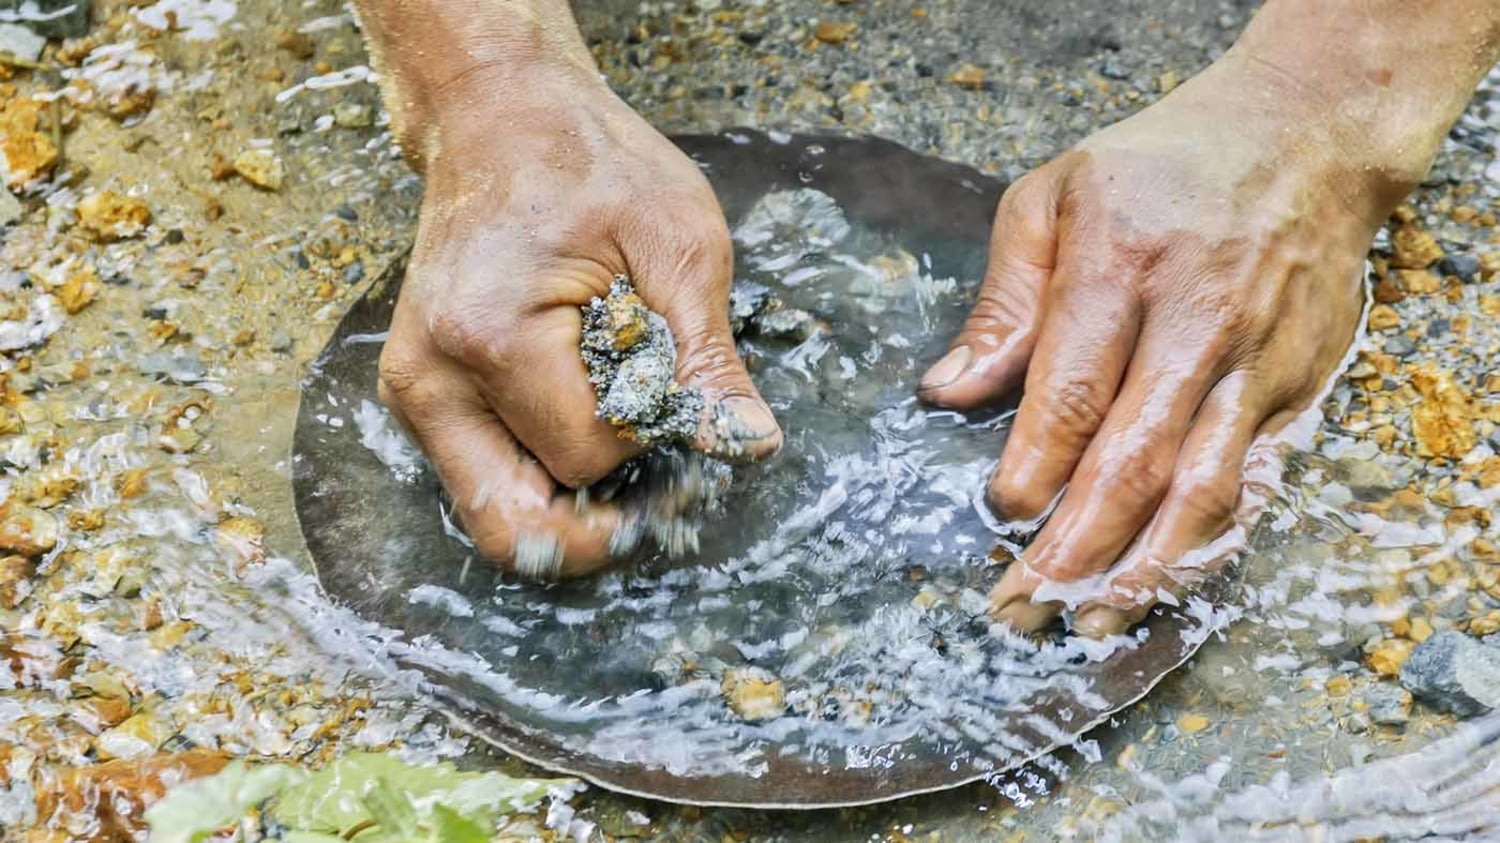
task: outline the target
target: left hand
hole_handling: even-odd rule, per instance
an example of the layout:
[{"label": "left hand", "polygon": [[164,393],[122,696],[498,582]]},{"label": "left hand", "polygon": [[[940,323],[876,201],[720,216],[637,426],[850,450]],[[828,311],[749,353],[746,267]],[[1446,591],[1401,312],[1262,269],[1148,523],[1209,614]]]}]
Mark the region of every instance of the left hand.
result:
[{"label": "left hand", "polygon": [[[1077,594],[1075,628],[1090,636],[1122,632],[1154,606],[1162,589],[1179,594],[1201,575],[1192,552],[1233,526],[1247,453],[1256,438],[1273,433],[1315,401],[1354,339],[1363,301],[1362,266],[1371,238],[1410,185],[1392,183],[1388,169],[1366,166],[1375,152],[1277,75],[1231,54],[1156,105],[1096,135],[1015,183],[1001,201],[994,229],[990,265],[978,303],[949,353],[926,373],[918,392],[930,403],[966,411],[1024,384],[1024,395],[1008,444],[988,489],[991,506],[1007,520],[1035,520],[1057,503],[1036,539],[996,585],[991,600],[995,617],[1025,631],[1046,626],[1064,609],[1062,594]],[[1039,585],[1072,584],[1034,599]]]}]

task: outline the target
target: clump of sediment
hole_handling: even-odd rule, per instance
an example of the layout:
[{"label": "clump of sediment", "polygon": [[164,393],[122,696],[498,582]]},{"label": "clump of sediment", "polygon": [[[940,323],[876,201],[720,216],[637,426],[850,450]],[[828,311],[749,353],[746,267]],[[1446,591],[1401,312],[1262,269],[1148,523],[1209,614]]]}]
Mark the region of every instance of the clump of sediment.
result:
[{"label": "clump of sediment", "polygon": [[648,450],[579,495],[581,504],[591,499],[617,502],[623,518],[612,539],[611,551],[619,556],[635,550],[645,538],[673,558],[696,551],[702,520],[715,509],[731,478],[729,465],[683,447],[696,435],[705,404],[702,394],[675,381],[676,353],[673,335],[665,319],[640,300],[627,276],[616,276],[606,297],[596,297],[584,308],[581,352],[598,400],[598,415],[618,428],[619,435],[647,446]]},{"label": "clump of sediment", "polygon": [[625,275],[614,277],[608,296],[594,298],[583,310],[582,354],[598,399],[598,415],[616,427],[620,436],[647,446],[673,445],[691,439],[697,431],[704,404],[702,393],[675,382],[676,354],[674,339],[665,319],[644,304]]}]

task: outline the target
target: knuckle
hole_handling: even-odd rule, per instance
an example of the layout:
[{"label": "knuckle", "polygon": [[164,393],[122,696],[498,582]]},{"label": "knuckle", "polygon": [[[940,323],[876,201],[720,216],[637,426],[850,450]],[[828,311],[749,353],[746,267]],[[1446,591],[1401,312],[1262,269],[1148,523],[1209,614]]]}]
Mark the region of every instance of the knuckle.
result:
[{"label": "knuckle", "polygon": [[1106,475],[1108,485],[1131,500],[1158,501],[1164,496],[1170,484],[1173,466],[1172,460],[1157,448],[1148,447],[1139,449],[1115,461],[1112,467]]},{"label": "knuckle", "polygon": [[398,403],[406,402],[419,390],[424,380],[423,375],[427,367],[422,358],[403,345],[388,342],[379,358],[377,369],[382,400],[388,396],[392,400]]},{"label": "knuckle", "polygon": [[479,313],[460,308],[445,308],[434,315],[430,323],[433,339],[440,349],[454,359],[470,363],[491,363],[506,359],[515,351],[517,332],[508,319],[496,315],[492,312]]},{"label": "knuckle", "polygon": [[1232,483],[1198,480],[1190,480],[1173,491],[1176,511],[1193,523],[1205,527],[1218,527],[1231,520],[1239,499],[1240,490],[1237,483]]},{"label": "knuckle", "polygon": [[1106,400],[1103,388],[1094,379],[1069,377],[1047,392],[1046,401],[1042,406],[1042,419],[1045,429],[1071,436],[1088,436],[1097,430],[1102,423],[1106,413]]},{"label": "knuckle", "polygon": [[582,445],[561,447],[545,457],[539,456],[551,476],[560,484],[570,489],[578,489],[596,482],[606,476],[616,467],[617,463],[601,452],[599,448]]}]

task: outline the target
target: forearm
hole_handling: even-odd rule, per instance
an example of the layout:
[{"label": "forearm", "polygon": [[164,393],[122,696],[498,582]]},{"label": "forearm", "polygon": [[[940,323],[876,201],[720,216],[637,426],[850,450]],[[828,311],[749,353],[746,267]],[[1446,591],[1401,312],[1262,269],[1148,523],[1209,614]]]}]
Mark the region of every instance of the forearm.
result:
[{"label": "forearm", "polygon": [[1281,80],[1291,93],[1287,108],[1304,108],[1332,115],[1351,146],[1372,157],[1362,165],[1377,168],[1402,192],[1419,181],[1432,162],[1449,127],[1458,118],[1477,85],[1500,60],[1500,3],[1495,0],[1269,0],[1251,23],[1231,53]]},{"label": "forearm", "polygon": [[444,110],[493,107],[507,94],[524,92],[540,66],[549,77],[569,77],[583,83],[598,80],[595,65],[583,41],[566,0],[354,0],[374,63],[382,78],[382,91],[400,143],[419,166],[435,152],[436,125]]}]

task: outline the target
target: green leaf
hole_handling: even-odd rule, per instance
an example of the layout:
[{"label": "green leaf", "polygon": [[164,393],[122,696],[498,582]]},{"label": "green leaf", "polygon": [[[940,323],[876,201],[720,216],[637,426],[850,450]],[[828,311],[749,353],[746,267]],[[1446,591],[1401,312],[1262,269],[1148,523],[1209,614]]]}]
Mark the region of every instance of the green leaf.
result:
[{"label": "green leaf", "polygon": [[414,838],[420,831],[421,824],[415,810],[406,794],[398,790],[384,778],[377,778],[365,794],[363,800],[365,806],[381,831],[387,836],[395,835],[405,839]]},{"label": "green leaf", "polygon": [[488,843],[492,838],[492,826],[487,828],[474,821],[464,817],[441,804],[433,806],[430,824],[431,830],[431,839],[436,843]]},{"label": "green leaf", "polygon": [[147,810],[145,817],[152,831],[150,839],[155,843],[198,843],[216,831],[239,822],[251,809],[282,789],[306,778],[306,773],[293,767],[274,765],[251,767],[236,759],[216,774],[184,783],[171,789],[164,798]]},{"label": "green leaf", "polygon": [[569,793],[580,786],[574,779],[516,779],[496,772],[461,772],[451,763],[415,767],[384,753],[353,753],[336,760],[295,787],[285,789],[270,807],[271,816],[287,828],[343,834],[361,825],[377,822],[369,837],[362,833],[355,840],[371,840],[388,836],[400,840],[401,830],[385,827],[387,822],[398,822],[401,809],[390,794],[401,794],[419,824],[433,826],[438,807],[485,830],[493,827],[500,815],[531,810],[554,789]]}]

